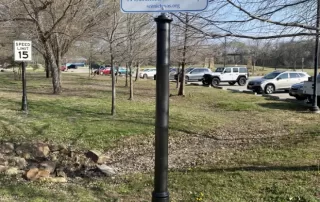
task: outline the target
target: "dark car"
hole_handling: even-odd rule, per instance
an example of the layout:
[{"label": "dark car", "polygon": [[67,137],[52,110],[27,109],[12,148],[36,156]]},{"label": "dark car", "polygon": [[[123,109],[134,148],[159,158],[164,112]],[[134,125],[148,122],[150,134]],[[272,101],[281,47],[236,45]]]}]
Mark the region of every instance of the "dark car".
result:
[{"label": "dark car", "polygon": [[73,65],[69,65],[68,68],[69,69],[77,69],[78,67],[76,65],[72,64]]},{"label": "dark car", "polygon": [[[174,76],[177,72],[177,69],[179,68],[170,68],[169,71],[169,80],[174,80]],[[154,80],[156,80],[156,73],[154,76]]]},{"label": "dark car", "polygon": [[303,88],[304,82],[302,82],[292,85],[289,91],[289,95],[294,97],[298,100],[303,100],[307,99],[307,95],[303,93]]}]

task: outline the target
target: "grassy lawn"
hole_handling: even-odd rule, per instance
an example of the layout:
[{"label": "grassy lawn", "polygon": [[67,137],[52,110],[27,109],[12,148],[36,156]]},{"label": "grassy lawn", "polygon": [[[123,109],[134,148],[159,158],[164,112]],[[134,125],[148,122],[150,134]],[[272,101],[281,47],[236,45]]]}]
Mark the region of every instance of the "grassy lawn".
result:
[{"label": "grassy lawn", "polygon": [[[171,95],[170,100],[169,189],[172,201],[190,202],[195,201],[219,202],[232,201],[320,201],[320,166],[319,149],[320,142],[319,115],[309,114],[307,108],[294,103],[270,100],[252,95],[229,92],[206,87],[187,85],[185,98],[176,96],[177,91],[173,82],[170,87]],[[28,115],[19,111],[21,104],[21,81],[14,81],[11,73],[0,73],[0,133],[1,141],[7,140],[21,142],[26,142],[38,140],[69,145],[83,149],[100,149],[110,154],[112,158],[110,165],[119,169],[120,174],[112,178],[85,179],[62,184],[52,184],[36,182],[27,182],[21,179],[0,176],[0,201],[150,201],[153,184],[153,152],[155,101],[155,82],[151,80],[141,80],[134,83],[135,92],[133,101],[128,101],[129,89],[124,87],[125,79],[120,77],[117,86],[117,113],[115,117],[110,116],[111,102],[111,79],[106,76],[97,76],[90,79],[84,74],[62,74],[64,91],[61,95],[52,95],[51,81],[44,78],[44,73],[28,73],[28,97],[29,111]]]}]

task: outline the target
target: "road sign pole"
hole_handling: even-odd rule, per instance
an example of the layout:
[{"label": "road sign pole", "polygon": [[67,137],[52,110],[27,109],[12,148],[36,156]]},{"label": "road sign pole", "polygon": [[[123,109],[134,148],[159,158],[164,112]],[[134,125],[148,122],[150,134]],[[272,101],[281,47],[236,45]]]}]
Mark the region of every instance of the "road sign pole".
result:
[{"label": "road sign pole", "polygon": [[22,98],[22,111],[23,111],[27,112],[28,108],[27,110],[27,99],[26,84],[26,69],[25,62],[22,62],[22,88],[23,90],[22,95],[23,93]]},{"label": "road sign pole", "polygon": [[313,100],[312,104],[311,111],[315,113],[320,113],[319,108],[317,104],[318,100],[317,89],[317,83],[319,59],[319,32],[320,14],[320,1],[318,0],[317,3],[317,13],[316,28],[317,26],[316,35],[315,53],[314,66],[314,81],[313,96]]},{"label": "road sign pole", "polygon": [[154,184],[154,190],[152,194],[152,202],[169,202],[169,194],[167,186],[168,178],[168,134],[169,112],[169,72],[170,50],[170,23],[173,21],[163,13],[155,19],[157,26],[157,61],[156,68],[157,72],[156,87],[156,109],[155,132],[155,161]]}]

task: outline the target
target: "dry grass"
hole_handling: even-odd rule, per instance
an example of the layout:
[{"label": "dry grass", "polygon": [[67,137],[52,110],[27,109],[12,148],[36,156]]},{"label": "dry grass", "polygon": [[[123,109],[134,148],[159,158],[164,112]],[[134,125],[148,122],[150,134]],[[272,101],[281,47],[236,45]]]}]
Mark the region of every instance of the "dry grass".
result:
[{"label": "dry grass", "polygon": [[[186,97],[170,96],[170,135],[169,156],[170,168],[169,185],[172,201],[194,201],[203,193],[203,201],[290,201],[317,201],[318,188],[316,187],[318,175],[317,163],[319,150],[317,146],[320,142],[318,124],[320,119],[318,115],[308,113],[308,108],[296,104],[282,101],[274,101],[251,95],[235,93],[199,86],[188,85],[186,89]],[[1,182],[7,185],[0,188],[0,193],[7,198],[18,197],[19,201],[28,197],[35,201],[108,201],[149,201],[152,187],[155,93],[155,82],[151,80],[141,80],[135,83],[135,96],[133,101],[128,100],[129,89],[124,86],[124,78],[120,78],[117,87],[117,114],[114,118],[109,115],[111,99],[110,77],[100,76],[88,79],[86,75],[63,74],[63,93],[59,96],[51,94],[51,83],[40,74],[30,73],[28,83],[29,115],[19,112],[21,97],[20,82],[12,80],[10,74],[0,74],[0,136],[2,140],[24,141],[39,140],[68,144],[84,148],[96,148],[104,150],[112,156],[110,164],[125,174],[112,179],[94,179],[77,184],[55,185],[30,184],[1,177]],[[177,91],[173,82],[170,87],[170,93],[175,95]]]}]

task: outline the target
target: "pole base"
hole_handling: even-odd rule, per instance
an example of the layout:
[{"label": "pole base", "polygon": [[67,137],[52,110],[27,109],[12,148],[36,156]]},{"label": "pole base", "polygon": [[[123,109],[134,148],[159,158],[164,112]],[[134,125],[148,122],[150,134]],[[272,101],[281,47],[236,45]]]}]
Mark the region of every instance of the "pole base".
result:
[{"label": "pole base", "polygon": [[312,106],[310,109],[311,112],[314,113],[320,113],[319,107],[317,106]]},{"label": "pole base", "polygon": [[152,202],[169,202],[169,194],[168,192],[158,193],[153,192],[152,195]]}]

